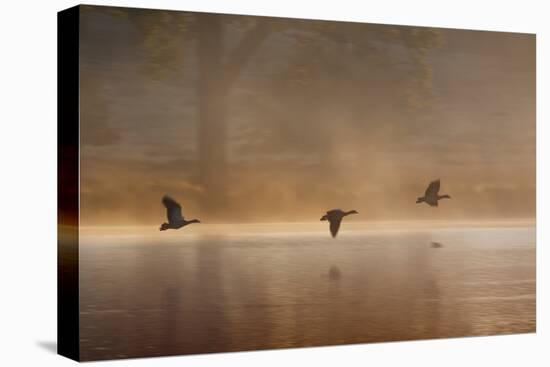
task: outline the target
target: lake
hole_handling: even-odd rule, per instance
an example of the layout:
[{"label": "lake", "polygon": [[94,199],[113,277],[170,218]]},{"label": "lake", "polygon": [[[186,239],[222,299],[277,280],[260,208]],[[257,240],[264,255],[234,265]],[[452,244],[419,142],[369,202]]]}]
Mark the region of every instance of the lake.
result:
[{"label": "lake", "polygon": [[85,229],[80,234],[80,320],[81,356],[83,360],[217,352],[468,336],[534,332],[536,327],[536,293],[535,228],[531,225],[485,225],[451,227],[439,226],[385,226],[365,229],[361,223],[344,223],[338,238],[331,238],[325,225],[276,224],[220,226],[199,224],[176,231],[159,232],[157,228],[143,230]]}]

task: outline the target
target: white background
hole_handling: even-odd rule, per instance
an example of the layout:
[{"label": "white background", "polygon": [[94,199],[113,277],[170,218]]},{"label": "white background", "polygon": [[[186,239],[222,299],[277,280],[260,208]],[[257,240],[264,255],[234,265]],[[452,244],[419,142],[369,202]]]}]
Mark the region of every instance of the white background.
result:
[{"label": "white background", "polygon": [[[75,363],[54,353],[56,338],[56,12],[78,3],[74,1],[44,0],[40,1],[4,1],[0,10],[0,94],[0,231],[0,366],[63,366]],[[209,1],[205,0],[155,1],[93,1],[98,4],[312,18],[384,23],[537,33],[537,201],[538,205],[537,278],[537,334],[392,343],[179,357],[97,362],[101,365],[126,366],[280,366],[284,365],[431,366],[550,366],[549,289],[549,253],[546,249],[547,230],[543,226],[550,219],[548,160],[550,138],[548,124],[549,81],[548,77],[549,53],[549,12],[545,8],[546,1],[419,0],[335,1],[330,2],[289,0]]]}]

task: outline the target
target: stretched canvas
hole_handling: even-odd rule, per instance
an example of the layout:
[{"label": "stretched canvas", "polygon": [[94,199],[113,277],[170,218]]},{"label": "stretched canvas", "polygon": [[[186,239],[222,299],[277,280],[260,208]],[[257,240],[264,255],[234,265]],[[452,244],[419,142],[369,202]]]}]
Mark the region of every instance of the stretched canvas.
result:
[{"label": "stretched canvas", "polygon": [[81,5],[59,13],[59,135],[58,350],[63,355],[81,361],[126,358],[536,332],[535,202],[535,35],[514,33]]}]

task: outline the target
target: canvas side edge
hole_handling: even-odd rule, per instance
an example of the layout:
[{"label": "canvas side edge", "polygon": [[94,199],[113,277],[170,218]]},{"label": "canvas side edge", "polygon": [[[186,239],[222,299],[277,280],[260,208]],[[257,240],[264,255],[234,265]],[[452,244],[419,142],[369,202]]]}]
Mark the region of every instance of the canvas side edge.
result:
[{"label": "canvas side edge", "polygon": [[57,15],[57,58],[57,80],[58,84],[57,107],[57,156],[58,170],[57,174],[58,182],[57,186],[58,202],[58,233],[57,256],[58,265],[57,282],[57,353],[73,360],[80,360],[79,333],[79,38],[80,10],[78,6],[61,11]]}]

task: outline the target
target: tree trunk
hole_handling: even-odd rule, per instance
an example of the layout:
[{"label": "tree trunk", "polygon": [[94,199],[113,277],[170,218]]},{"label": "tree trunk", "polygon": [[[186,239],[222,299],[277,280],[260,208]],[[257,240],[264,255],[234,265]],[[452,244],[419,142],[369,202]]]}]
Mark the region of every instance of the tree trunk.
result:
[{"label": "tree trunk", "polygon": [[199,20],[200,35],[198,44],[199,58],[199,147],[199,166],[200,178],[203,189],[202,205],[204,210],[212,216],[219,216],[227,203],[227,194],[226,190],[227,180],[227,160],[226,155],[227,145],[226,108],[226,92],[224,86],[224,72],[222,62],[223,45],[221,20],[219,16],[214,14],[201,14]]},{"label": "tree trunk", "polygon": [[[226,124],[227,96],[230,88],[235,82],[252,56],[269,33],[270,29],[266,21],[259,21],[252,29],[248,30],[231,52],[224,50],[222,22],[222,16],[215,14],[209,14],[203,13],[198,16],[199,26],[198,52],[199,56],[199,121],[199,165],[200,179],[204,190],[202,200],[202,208],[212,217],[222,217],[228,210],[229,203],[227,189],[227,128]],[[223,60],[225,51],[227,60]]]}]

